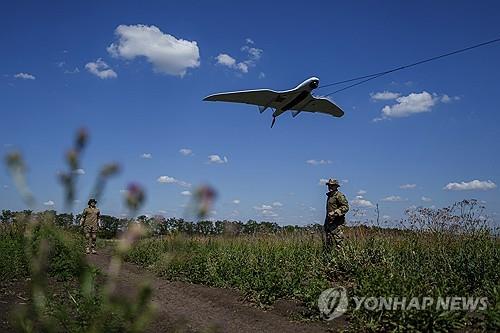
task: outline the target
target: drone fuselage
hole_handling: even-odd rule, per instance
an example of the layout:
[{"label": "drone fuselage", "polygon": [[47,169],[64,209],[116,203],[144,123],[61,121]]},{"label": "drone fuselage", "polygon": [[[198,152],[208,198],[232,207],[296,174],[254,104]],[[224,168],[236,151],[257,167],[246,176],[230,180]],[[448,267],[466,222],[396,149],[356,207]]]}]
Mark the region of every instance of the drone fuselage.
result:
[{"label": "drone fuselage", "polygon": [[[278,104],[273,113],[273,117],[276,117],[287,111],[297,107],[297,108],[304,107],[306,102],[312,91],[319,86],[319,79],[315,77],[312,77],[299,84],[296,88],[283,92],[283,94],[278,95],[274,102]],[[295,116],[299,113],[297,113],[293,116]]]}]

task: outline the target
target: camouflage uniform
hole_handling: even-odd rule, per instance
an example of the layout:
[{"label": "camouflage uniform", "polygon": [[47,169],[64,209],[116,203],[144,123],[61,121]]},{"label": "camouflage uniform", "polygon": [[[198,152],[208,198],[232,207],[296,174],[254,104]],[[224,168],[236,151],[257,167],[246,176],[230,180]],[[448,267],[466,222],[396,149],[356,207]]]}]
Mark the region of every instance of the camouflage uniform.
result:
[{"label": "camouflage uniform", "polygon": [[91,207],[89,203],[89,207],[85,208],[82,214],[81,221],[82,226],[83,225],[86,241],[87,239],[86,252],[89,253],[91,249],[93,254],[95,253],[98,224],[100,213],[99,209],[95,207]]},{"label": "camouflage uniform", "polygon": [[[345,222],[345,214],[348,212],[349,208],[348,202],[344,194],[343,194],[335,188],[327,193],[326,216],[324,226],[325,235],[324,244],[325,250],[330,250],[335,243],[336,248],[340,248],[343,238],[342,226]],[[327,183],[327,185],[334,186],[339,186],[338,180],[330,179]]]}]

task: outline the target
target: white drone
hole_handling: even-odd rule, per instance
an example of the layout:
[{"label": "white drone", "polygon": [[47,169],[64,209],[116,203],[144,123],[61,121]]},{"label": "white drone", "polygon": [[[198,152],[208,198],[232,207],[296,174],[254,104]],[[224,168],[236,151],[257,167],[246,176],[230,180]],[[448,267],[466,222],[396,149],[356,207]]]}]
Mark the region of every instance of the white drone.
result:
[{"label": "white drone", "polygon": [[205,101],[216,101],[251,104],[259,106],[258,107],[261,114],[268,108],[274,109],[271,127],[272,128],[277,117],[286,111],[292,111],[292,116],[295,117],[302,112],[316,112],[328,114],[337,117],[341,117],[345,114],[339,107],[327,98],[315,97],[311,95],[311,91],[319,87],[319,79],[315,77],[311,77],[303,82],[293,89],[284,91],[277,91],[266,89],[250,90],[222,93],[210,95],[202,99]]}]

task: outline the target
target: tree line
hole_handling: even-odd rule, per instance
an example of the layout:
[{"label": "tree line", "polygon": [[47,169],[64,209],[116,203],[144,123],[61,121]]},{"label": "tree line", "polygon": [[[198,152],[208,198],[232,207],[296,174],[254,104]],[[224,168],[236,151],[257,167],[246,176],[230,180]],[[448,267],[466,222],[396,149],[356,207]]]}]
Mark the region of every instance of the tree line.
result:
[{"label": "tree line", "polygon": [[[281,226],[274,222],[263,221],[259,222],[251,219],[245,222],[240,221],[220,220],[201,220],[195,222],[173,217],[167,218],[161,215],[153,216],[142,215],[133,219],[127,218],[120,218],[109,215],[100,215],[100,226],[97,237],[109,239],[117,237],[121,232],[126,230],[131,223],[139,223],[144,226],[150,235],[156,236],[180,233],[191,235],[238,235],[269,234],[283,232],[289,233],[301,231],[321,232],[322,226],[318,224],[310,224],[305,226],[289,225]],[[2,210],[0,217],[0,223],[18,223],[22,221],[32,220],[49,221],[61,227],[78,230],[81,214],[63,213],[58,213],[54,210],[48,210],[40,212],[34,212],[30,210],[16,211]]]}]

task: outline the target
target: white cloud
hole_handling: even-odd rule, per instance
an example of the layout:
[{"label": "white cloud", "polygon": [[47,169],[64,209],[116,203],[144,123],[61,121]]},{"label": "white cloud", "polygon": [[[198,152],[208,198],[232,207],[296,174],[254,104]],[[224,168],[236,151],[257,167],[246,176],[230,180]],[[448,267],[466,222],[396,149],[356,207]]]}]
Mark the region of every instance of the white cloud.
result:
[{"label": "white cloud", "polygon": [[100,58],[94,62],[90,62],[85,65],[85,68],[91,73],[97,76],[102,79],[106,79],[115,78],[117,77],[117,73],[112,69]]},{"label": "white cloud", "polygon": [[438,98],[425,91],[419,93],[412,93],[407,96],[398,97],[396,100],[397,104],[384,106],[381,112],[381,118],[373,119],[376,121],[384,119],[392,118],[396,118],[407,117],[411,115],[419,113],[430,112],[432,107],[440,100]]},{"label": "white cloud", "polygon": [[219,155],[215,155],[215,154],[213,155],[209,155],[208,158],[209,159],[208,163],[210,164],[214,163],[219,164],[228,163],[228,160],[226,156],[225,155],[222,159]]},{"label": "white cloud", "polygon": [[80,168],[73,171],[73,173],[77,175],[85,175],[85,170]]},{"label": "white cloud", "polygon": [[216,57],[217,63],[217,64],[225,66],[229,68],[238,70],[242,72],[243,73],[248,73],[248,65],[245,63],[241,62],[237,63],[235,58],[234,58],[227,54],[223,53],[221,53]]},{"label": "white cloud", "polygon": [[321,185],[325,185],[328,181],[328,179],[320,178],[322,179],[320,179],[318,184]]},{"label": "white cloud", "polygon": [[433,200],[432,199],[428,197],[423,196],[422,195],[421,200],[425,202],[429,202]]},{"label": "white cloud", "polygon": [[173,178],[175,177],[165,176],[161,176],[157,178],[157,182],[165,184],[176,184],[185,187],[189,187],[192,185],[184,181]]},{"label": "white cloud", "polygon": [[248,65],[245,63],[241,63],[241,62],[236,65],[236,67],[237,69],[244,73],[248,73]]},{"label": "white cloud", "polygon": [[382,199],[382,201],[393,202],[400,202],[405,201],[407,200],[400,197],[401,196],[397,196],[391,195],[393,196],[389,196]]},{"label": "white cloud", "polygon": [[416,188],[416,184],[402,184],[404,185],[400,185],[400,189],[412,189]]},{"label": "white cloud", "polygon": [[[243,73],[248,73],[250,67],[255,67],[257,62],[259,61],[263,54],[263,50],[253,46],[254,42],[248,38],[246,40],[246,44],[249,44],[241,47],[241,51],[245,53],[246,60],[242,61],[238,61],[232,56],[226,53],[221,53],[214,58],[217,60],[217,64],[239,71]],[[259,75],[259,79],[265,77],[265,74],[261,72]]]},{"label": "white cloud", "polygon": [[233,204],[240,204],[240,200],[239,199],[235,199],[231,202],[233,202]]},{"label": "white cloud", "polygon": [[64,70],[64,74],[76,74],[80,72],[79,68],[77,67],[76,67],[72,70]]},{"label": "white cloud", "polygon": [[385,92],[370,93],[370,96],[372,100],[393,100],[401,96],[401,94],[399,93],[384,91]]},{"label": "white cloud", "polygon": [[182,190],[181,195],[187,196],[191,196],[192,193],[190,191],[186,190],[184,191],[183,192]]},{"label": "white cloud", "polygon": [[263,79],[267,76],[266,75],[264,72],[260,72],[258,76],[259,79]]},{"label": "white cloud", "polygon": [[274,202],[272,205],[275,207],[281,207],[284,205],[280,202]]},{"label": "white cloud", "polygon": [[384,215],[381,217],[385,220],[390,219],[390,216],[388,215]]},{"label": "white cloud", "polygon": [[273,209],[274,208],[270,205],[263,204],[260,206],[254,206],[255,211],[256,210],[263,211],[269,211]]},{"label": "white cloud", "polygon": [[26,80],[35,80],[36,78],[32,74],[26,73],[22,73],[22,72],[14,75],[14,78]]},{"label": "white cloud", "polygon": [[325,160],[321,159],[322,160],[309,159],[311,160],[307,160],[306,163],[312,165],[321,165],[330,164],[333,162],[329,160]]},{"label": "white cloud", "polygon": [[221,53],[216,58],[218,64],[226,66],[232,68],[236,65],[236,61],[234,58],[227,54]]},{"label": "white cloud", "polygon": [[[264,50],[258,48],[247,46],[249,45],[246,45],[241,48],[242,51],[247,52],[250,59],[251,60],[256,61],[260,59]],[[250,61],[246,61],[247,64]]]},{"label": "white cloud", "polygon": [[456,101],[460,100],[460,98],[459,96],[455,96],[451,97],[446,94],[445,94],[441,96],[440,101],[443,103],[451,103],[452,101]]},{"label": "white cloud", "polygon": [[180,153],[185,156],[187,156],[192,155],[192,151],[191,149],[183,148],[179,150],[179,154]]},{"label": "white cloud", "polygon": [[455,182],[447,184],[443,189],[448,190],[458,191],[465,190],[490,190],[496,188],[497,186],[495,183],[490,180],[484,181],[477,180],[473,180],[469,182],[463,182],[459,183]]},{"label": "white cloud", "polygon": [[43,203],[45,206],[53,206],[55,205],[54,201],[50,200],[47,201]]},{"label": "white cloud", "polygon": [[152,154],[150,153],[143,153],[141,156],[141,158],[146,159],[152,159]]},{"label": "white cloud", "polygon": [[9,187],[9,185],[4,184],[3,187],[4,189],[8,189]]},{"label": "white cloud", "polygon": [[153,25],[149,26],[140,24],[136,25],[119,25],[114,32],[118,40],[110,45],[107,50],[112,56],[129,60],[132,60],[138,57],[145,57],[153,66],[154,72],[183,77],[189,68],[196,68],[200,66],[200,60],[199,49],[196,41],[190,41],[177,38],[169,34],[163,32],[157,27]]},{"label": "white cloud", "polygon": [[366,190],[362,190],[362,189],[358,191],[357,194],[359,195],[363,195],[367,193],[367,191]]},{"label": "white cloud", "polygon": [[351,205],[357,207],[364,207],[369,208],[374,207],[374,204],[370,201],[365,199],[359,198],[358,198],[351,201]]}]

